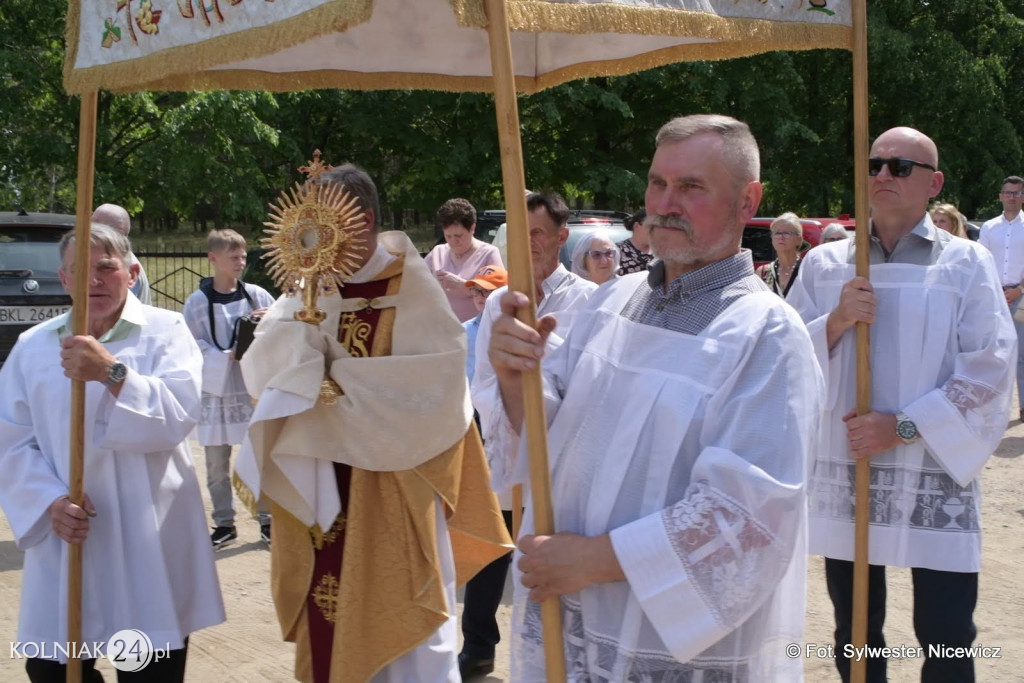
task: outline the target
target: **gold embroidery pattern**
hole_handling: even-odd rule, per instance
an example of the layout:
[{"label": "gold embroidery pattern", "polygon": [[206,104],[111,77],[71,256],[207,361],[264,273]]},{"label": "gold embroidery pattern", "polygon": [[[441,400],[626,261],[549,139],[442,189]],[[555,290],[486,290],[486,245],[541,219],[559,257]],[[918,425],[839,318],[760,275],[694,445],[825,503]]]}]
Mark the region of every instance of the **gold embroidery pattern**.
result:
[{"label": "gold embroidery pattern", "polygon": [[341,317],[339,328],[339,341],[352,356],[362,358],[369,357],[370,353],[367,344],[372,332],[371,324],[359,319],[354,313],[344,313]]},{"label": "gold embroidery pattern", "polygon": [[328,571],[322,578],[312,594],[314,602],[324,619],[332,624],[336,622],[337,616],[337,608],[339,585],[337,577]]},{"label": "gold embroidery pattern", "polygon": [[323,544],[332,544],[337,541],[341,533],[345,529],[346,523],[345,515],[339,515],[335,522],[327,532],[323,534]]}]

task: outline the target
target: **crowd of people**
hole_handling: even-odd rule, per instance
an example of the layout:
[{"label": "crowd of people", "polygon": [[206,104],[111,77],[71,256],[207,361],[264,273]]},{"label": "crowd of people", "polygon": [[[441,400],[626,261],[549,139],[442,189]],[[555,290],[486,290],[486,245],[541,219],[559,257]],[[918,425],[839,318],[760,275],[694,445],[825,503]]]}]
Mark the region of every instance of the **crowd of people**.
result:
[{"label": "crowd of people", "polygon": [[[870,458],[869,646],[884,646],[885,567],[912,568],[915,632],[922,647],[968,648],[978,632],[973,620],[981,564],[980,473],[1005,432],[1014,381],[1023,389],[1024,178],[1009,176],[998,194],[1005,210],[970,241],[956,207],[935,203],[944,183],[936,144],[920,131],[898,126],[879,135],[869,153],[870,279],[855,275],[856,244],[842,224],[827,225],[811,249],[798,216],[786,212],[769,225],[776,259],[757,269],[740,236],[761,203],[760,153],[748,125],[724,115],[673,118],[656,133],[644,209],[629,219],[630,238],[615,243],[607,230],[587,231],[563,265],[569,209],[556,193],[528,193],[526,204],[538,324],[531,328],[515,315],[529,300],[512,290],[498,250],[475,237],[476,211],[466,199],[449,199],[436,213],[445,240],[422,259],[405,233],[379,231],[380,201],[372,178],[347,163],[308,181],[344,185],[365,216],[351,274],[318,287],[319,319],[297,315],[307,302],[290,291],[278,299],[241,279],[247,245],[234,230],[214,230],[207,239],[213,271],[178,314],[147,306],[132,293],[140,275],[118,207],[102,206],[92,222],[90,263],[76,265],[73,234],[60,242],[61,279],[70,294],[75,267],[89,267],[88,335],[74,335],[68,313],[23,333],[0,372],[0,501],[25,558],[18,641],[65,641],[67,544],[85,543],[83,637],[101,643],[121,629],[140,629],[173,652],[145,669],[146,681],[183,681],[190,633],[225,620],[213,553],[237,539],[231,479],[257,516],[270,555],[272,594],[284,638],[296,644],[294,677],[304,682],[459,682],[491,672],[501,634],[495,615],[511,567],[514,589],[511,641],[513,681],[546,681],[540,601],[559,599],[569,681],[798,681],[804,665],[784,648],[802,639],[808,552],[825,557],[825,577],[836,618],[836,667],[843,682],[850,678],[855,463]],[[525,373],[540,371],[546,413],[556,535],[535,535],[523,426]],[[70,380],[86,383],[85,499],[68,498]],[[872,409],[856,413],[856,325],[871,326]],[[922,681],[975,680],[970,654],[939,658],[925,649]],[[194,430],[205,451],[213,533],[208,528],[186,438]],[[64,680],[66,657],[28,657],[31,682]],[[515,486],[525,493],[522,527],[512,539]],[[868,681],[886,681],[885,657],[868,657]],[[250,346],[239,346],[243,319],[260,321]],[[455,586],[466,584],[459,651]],[[93,660],[85,660],[85,681],[102,681]]]}]

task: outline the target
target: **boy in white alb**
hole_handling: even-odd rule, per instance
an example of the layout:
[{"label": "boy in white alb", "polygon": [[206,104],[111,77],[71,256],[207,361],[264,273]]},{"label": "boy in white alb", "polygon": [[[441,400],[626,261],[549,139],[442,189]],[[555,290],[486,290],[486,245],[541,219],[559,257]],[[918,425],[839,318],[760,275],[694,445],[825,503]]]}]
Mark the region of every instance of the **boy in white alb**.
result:
[{"label": "boy in white alb", "polygon": [[[187,324],[203,354],[202,410],[197,428],[199,442],[205,449],[208,487],[212,503],[214,528],[211,538],[215,550],[225,547],[237,539],[230,470],[231,447],[242,443],[252,412],[252,401],[246,390],[235,354],[236,320],[250,312],[261,313],[274,302],[273,297],[259,286],[244,283],[239,279],[246,265],[246,243],[244,237],[232,230],[213,230],[208,236],[208,257],[213,265],[214,275],[201,281],[199,289],[186,300],[183,312]],[[270,516],[267,508],[261,507],[259,514],[262,541],[270,544]]]}]

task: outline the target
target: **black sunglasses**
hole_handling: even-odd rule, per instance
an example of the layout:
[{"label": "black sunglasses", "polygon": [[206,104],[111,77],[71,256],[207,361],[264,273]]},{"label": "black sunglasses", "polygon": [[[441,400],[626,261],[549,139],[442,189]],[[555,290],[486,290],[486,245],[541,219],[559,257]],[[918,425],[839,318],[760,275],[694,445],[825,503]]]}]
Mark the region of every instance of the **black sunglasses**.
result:
[{"label": "black sunglasses", "polygon": [[914,167],[924,167],[934,172],[938,170],[932,165],[907,159],[897,158],[869,158],[869,176],[873,177],[879,175],[883,166],[887,166],[892,177],[903,178],[910,176],[913,171]]}]

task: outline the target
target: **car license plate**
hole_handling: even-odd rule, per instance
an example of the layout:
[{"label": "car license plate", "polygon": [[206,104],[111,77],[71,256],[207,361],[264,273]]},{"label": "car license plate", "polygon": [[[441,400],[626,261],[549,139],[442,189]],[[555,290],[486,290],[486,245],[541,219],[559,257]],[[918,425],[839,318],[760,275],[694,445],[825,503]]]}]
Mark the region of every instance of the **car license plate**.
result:
[{"label": "car license plate", "polygon": [[65,305],[55,306],[0,306],[0,325],[33,325],[61,314],[69,310],[71,306]]}]

